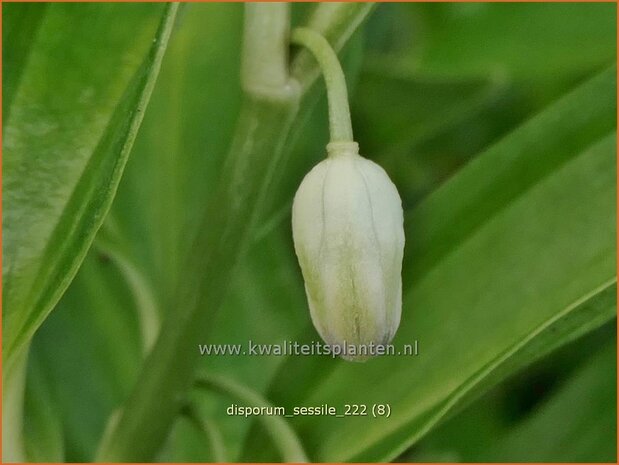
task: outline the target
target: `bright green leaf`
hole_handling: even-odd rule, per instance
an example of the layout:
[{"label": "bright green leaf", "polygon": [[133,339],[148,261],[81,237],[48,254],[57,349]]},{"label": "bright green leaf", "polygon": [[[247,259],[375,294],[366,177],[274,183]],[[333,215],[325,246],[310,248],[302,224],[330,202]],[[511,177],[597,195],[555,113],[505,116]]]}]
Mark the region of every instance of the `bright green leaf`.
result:
[{"label": "bright green leaf", "polygon": [[[292,421],[306,442],[311,459],[319,461],[380,461],[394,459],[450,412],[511,373],[566,342],[603,324],[615,315],[612,297],[615,289],[615,68],[592,79],[485,152],[432,195],[408,218],[404,281],[410,285],[405,297],[402,321],[395,344],[406,344],[419,339],[419,357],[382,357],[361,365],[308,357],[296,358],[285,364],[273,382],[270,400],[276,405],[330,405],[390,403],[392,410],[391,418],[297,418]],[[246,457],[252,459],[273,459],[272,455],[259,455],[252,445],[262,442],[261,436],[252,435]]]},{"label": "bright green leaf", "polygon": [[49,6],[20,78],[17,92],[12,100],[11,115],[4,127],[3,259],[3,357],[8,371],[16,354],[22,350],[56,303],[73,277],[110,205],[148,101],[172,25],[174,8],[166,8],[160,30],[155,34],[157,18],[161,17],[161,7],[153,5],[85,5],[55,4]]}]

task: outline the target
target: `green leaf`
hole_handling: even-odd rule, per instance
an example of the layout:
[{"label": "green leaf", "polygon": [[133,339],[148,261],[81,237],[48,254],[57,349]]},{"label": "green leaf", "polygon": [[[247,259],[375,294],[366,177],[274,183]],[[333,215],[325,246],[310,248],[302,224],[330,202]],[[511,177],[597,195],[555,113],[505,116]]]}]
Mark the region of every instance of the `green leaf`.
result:
[{"label": "green leaf", "polygon": [[[140,336],[135,333],[109,341],[85,329],[110,326],[104,315],[119,321],[121,327],[135,327],[132,302],[139,296],[122,291],[101,276],[103,264],[97,265],[102,237],[119,245],[123,258],[134,264],[160,307],[172,287],[189,245],[187,237],[192,235],[204,203],[218,175],[228,139],[233,130],[240,102],[239,67],[240,35],[243,9],[241,4],[206,3],[187,5],[178,20],[179,27],[171,38],[150,103],[110,213],[95,242],[95,247],[59,305],[35,338],[35,350],[52,376],[67,435],[67,459],[73,461],[90,461],[106,419],[127,395],[128,385],[110,382],[118,377],[118,367],[128,364],[138,370],[134,343],[124,339]],[[289,310],[303,306],[302,285],[288,270],[297,270],[290,252],[290,239],[287,231],[257,242],[232,284],[232,289],[225,305],[212,324],[213,328],[203,342],[243,342],[250,338],[266,342],[275,338],[292,337],[302,326],[304,313]],[[281,358],[275,357],[257,364],[252,357],[205,357],[201,365],[210,373],[229,373],[239,380],[263,391]],[[157,458],[164,461],[206,460],[204,437],[179,417],[164,455]],[[225,437],[230,459],[237,456],[249,423],[244,419],[225,415],[226,398],[216,397],[209,403],[202,394],[201,399],[207,418],[215,417]],[[80,361],[69,354],[78,354],[98,383],[85,382],[79,371],[71,376]],[[63,334],[81,335],[66,338],[61,348],[54,342]],[[88,292],[96,292],[97,302],[94,308]],[[93,354],[90,341],[95,341],[100,348]],[[111,257],[107,266],[116,265],[116,257]],[[88,411],[88,419],[80,418],[83,411]],[[118,330],[115,326],[109,332],[115,335]]]},{"label": "green leaf", "polygon": [[25,396],[24,421],[25,454],[28,460],[34,462],[64,462],[64,439],[60,415],[51,390],[52,385],[44,374],[39,360],[33,358],[29,364]]},{"label": "green leaf", "polygon": [[[3,283],[3,357],[9,370],[17,353],[25,347],[34,333],[55,305],[75,274],[110,205],[151,93],[172,26],[176,7],[162,8],[154,5],[83,5],[55,4],[49,6],[23,70],[4,131]],[[157,18],[163,18],[159,30],[154,34]],[[8,69],[9,80],[13,71]]]},{"label": "green leaf", "polygon": [[149,279],[160,304],[168,300],[173,292],[179,271],[191,245],[188,238],[193,237],[197,229],[200,215],[218,177],[240,107],[240,49],[243,14],[242,4],[226,3],[197,3],[187,5],[180,14],[179,25],[170,42],[153,95],[122,179],[111,211],[114,221],[113,228],[131,251],[132,259]]},{"label": "green leaf", "polygon": [[[405,14],[398,7],[385,12],[382,27],[388,30],[399,30],[398,34],[387,35],[378,27],[374,35],[381,47],[373,53],[376,65],[404,75],[419,74],[429,77],[506,77],[510,79],[555,79],[560,76],[579,75],[610,65],[616,58],[616,5],[611,3],[603,4],[568,3],[558,4],[531,3],[524,5],[505,3],[446,3],[439,5],[417,3],[409,4]],[[391,42],[385,43],[385,37],[391,38]]]},{"label": "green leaf", "polygon": [[615,462],[617,453],[616,442],[617,433],[616,414],[616,340],[592,356],[569,380],[555,395],[530,416],[514,427],[505,435],[496,439],[493,445],[480,457],[480,461],[549,462],[553,461],[570,462]]},{"label": "green leaf", "polygon": [[[419,206],[406,220],[407,247],[403,275],[406,288],[401,326],[395,340],[396,348],[419,340],[419,357],[382,357],[361,365],[312,357],[296,358],[285,363],[272,384],[270,399],[275,405],[329,405],[390,403],[392,412],[390,418],[294,418],[293,424],[304,441],[312,461],[389,461],[412,445],[444,417],[502,379],[558,346],[603,324],[614,316],[615,262],[615,152],[615,67],[611,68],[575,90],[478,157]],[[262,448],[263,437],[251,433],[245,458],[262,461],[275,457]],[[316,333],[307,331],[304,340]]]},{"label": "green leaf", "polygon": [[[367,55],[358,90],[351,101],[356,132],[361,147],[393,175],[405,205],[412,206],[452,175],[474,156],[600,69],[611,64],[616,57],[614,13],[615,5],[537,4],[430,4],[417,3],[404,5],[382,4],[367,24]],[[389,108],[389,118],[385,117],[385,108]]]},{"label": "green leaf", "polygon": [[[615,366],[608,366],[609,358],[603,363],[601,353],[616,347],[616,322],[614,318],[602,327],[569,344],[502,383],[442,424],[408,452],[399,459],[409,462],[432,462],[444,456],[455,462],[469,462],[504,461],[507,454],[498,457],[497,444],[502,444],[516,432],[528,432],[530,424],[536,423],[540,417],[545,417],[549,405],[555,404],[574,380],[583,378],[582,371],[593,365],[604,367],[596,373],[601,378],[588,394],[573,403],[577,406],[587,404],[594,399],[601,399],[609,394],[607,388],[615,384]],[[561,457],[565,462],[600,461],[612,461],[615,447],[614,435],[615,412],[614,401],[606,399],[607,408],[602,412],[594,412],[605,431],[593,431],[598,440],[591,441],[580,418],[586,422],[588,415],[561,402],[563,407],[560,417],[555,409],[555,425],[547,424],[548,431],[512,450],[509,456],[525,461],[551,461]],[[580,428],[580,434],[572,436],[568,443],[559,439],[564,435]],[[553,453],[542,459],[541,452],[553,449]]]},{"label": "green leaf", "polygon": [[[132,302],[133,297],[117,265],[110,257],[92,249],[84,261],[80,270],[54,311],[41,327],[32,342],[30,358],[31,372],[34,366],[50,385],[52,403],[62,427],[63,440],[65,447],[65,460],[71,462],[86,462],[91,460],[109,415],[121,402],[134,381],[143,356],[137,312]],[[33,427],[26,430],[26,444],[33,444],[36,439],[30,431],[38,426],[34,417],[27,420]],[[53,449],[38,449],[38,456],[45,461],[54,460]],[[26,392],[26,405],[37,401],[36,392],[31,389]],[[29,379],[31,386],[34,379]]]},{"label": "green leaf", "polygon": [[2,56],[2,66],[5,71],[3,75],[2,110],[3,118],[8,121],[12,102],[20,79],[40,24],[46,10],[47,3],[22,3],[5,5],[3,9],[3,17],[2,40],[4,45]]}]

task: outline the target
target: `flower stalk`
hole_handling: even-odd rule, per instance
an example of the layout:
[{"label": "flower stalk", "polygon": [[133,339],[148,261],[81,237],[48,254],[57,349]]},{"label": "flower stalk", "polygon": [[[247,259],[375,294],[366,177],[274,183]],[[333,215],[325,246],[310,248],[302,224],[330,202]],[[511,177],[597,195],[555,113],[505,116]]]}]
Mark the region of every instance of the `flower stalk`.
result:
[{"label": "flower stalk", "polygon": [[331,142],[353,142],[353,135],[345,76],[336,54],[323,36],[308,28],[297,28],[292,32],[291,41],[296,44],[304,46],[312,52],[318,62],[324,77],[328,95],[329,125]]}]

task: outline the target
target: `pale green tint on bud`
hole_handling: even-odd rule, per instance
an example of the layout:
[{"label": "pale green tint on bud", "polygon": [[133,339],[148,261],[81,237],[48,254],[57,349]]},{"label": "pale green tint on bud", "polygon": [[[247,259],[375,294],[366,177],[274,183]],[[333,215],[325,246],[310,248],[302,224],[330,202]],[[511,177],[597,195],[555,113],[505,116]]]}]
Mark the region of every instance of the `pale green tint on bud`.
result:
[{"label": "pale green tint on bud", "polygon": [[295,248],[304,278],[311,316],[315,327],[328,345],[350,345],[386,344],[391,341],[399,325],[401,312],[401,270],[404,244],[403,213],[400,198],[396,188],[382,168],[373,162],[358,155],[358,145],[353,142],[335,142],[328,145],[329,157],[318,164],[306,175],[295,196],[292,213],[292,225]]}]

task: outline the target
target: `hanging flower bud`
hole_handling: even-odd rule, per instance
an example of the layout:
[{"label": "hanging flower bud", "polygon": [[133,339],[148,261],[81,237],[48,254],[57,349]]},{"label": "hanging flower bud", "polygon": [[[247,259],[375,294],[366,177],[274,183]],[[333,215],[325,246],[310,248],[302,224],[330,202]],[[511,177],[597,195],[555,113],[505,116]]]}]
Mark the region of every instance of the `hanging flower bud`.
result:
[{"label": "hanging flower bud", "polygon": [[304,279],[312,320],[319,334],[332,349],[346,359],[361,361],[378,352],[374,347],[390,343],[399,325],[401,312],[401,270],[404,244],[403,215],[401,201],[396,188],[382,168],[359,155],[358,144],[354,142],[344,74],[337,57],[327,40],[317,32],[306,28],[297,28],[292,32],[291,41],[307,48],[315,57],[325,78],[329,110],[329,122],[331,142],[327,145],[328,158],[317,165],[306,175],[295,196],[292,214],[293,240]]},{"label": "hanging flower bud", "polygon": [[382,345],[390,342],[399,326],[401,310],[401,270],[404,244],[403,213],[400,198],[396,188],[382,168],[373,162],[360,156],[356,142],[332,142],[327,147],[330,156],[318,164],[307,174],[295,195],[292,212],[292,224],[294,244],[303,275],[312,320],[318,332],[327,344],[340,347],[344,358],[358,361],[367,358],[343,355],[349,345],[359,346]]}]

